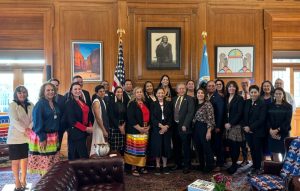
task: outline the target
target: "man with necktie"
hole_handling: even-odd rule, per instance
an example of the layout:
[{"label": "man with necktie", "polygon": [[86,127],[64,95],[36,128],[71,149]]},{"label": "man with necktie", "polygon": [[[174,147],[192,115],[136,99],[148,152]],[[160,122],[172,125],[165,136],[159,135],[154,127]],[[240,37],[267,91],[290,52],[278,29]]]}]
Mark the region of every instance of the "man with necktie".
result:
[{"label": "man with necktie", "polygon": [[191,155],[191,147],[190,149],[191,141],[191,134],[192,132],[191,125],[194,114],[194,102],[193,98],[185,94],[186,92],[186,87],[184,83],[179,83],[176,88],[177,92],[177,96],[173,98],[172,102],[174,114],[173,138],[173,147],[176,165],[172,170],[176,170],[182,168],[182,164],[181,160],[182,150],[183,150],[184,165],[183,172],[185,174],[190,172],[191,158],[190,153]]},{"label": "man with necktie", "polygon": [[[242,91],[239,92],[239,96],[240,94],[243,98],[245,102],[247,100],[250,99],[250,95],[249,90],[250,84],[251,84],[249,79],[245,78],[241,81],[241,83]],[[242,141],[241,147],[242,151],[243,160],[241,164],[241,166],[244,166],[248,164],[249,163],[248,160],[248,151],[246,143],[246,141]]]}]

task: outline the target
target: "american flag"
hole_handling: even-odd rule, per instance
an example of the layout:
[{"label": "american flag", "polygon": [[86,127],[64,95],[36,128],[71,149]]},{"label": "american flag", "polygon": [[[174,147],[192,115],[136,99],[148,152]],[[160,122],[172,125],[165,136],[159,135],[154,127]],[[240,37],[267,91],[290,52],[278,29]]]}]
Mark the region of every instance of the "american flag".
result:
[{"label": "american flag", "polygon": [[123,49],[122,40],[119,41],[118,56],[118,62],[116,66],[114,76],[114,80],[112,88],[112,91],[114,91],[114,90],[117,86],[121,86],[122,87],[125,83],[125,71],[124,66]]}]

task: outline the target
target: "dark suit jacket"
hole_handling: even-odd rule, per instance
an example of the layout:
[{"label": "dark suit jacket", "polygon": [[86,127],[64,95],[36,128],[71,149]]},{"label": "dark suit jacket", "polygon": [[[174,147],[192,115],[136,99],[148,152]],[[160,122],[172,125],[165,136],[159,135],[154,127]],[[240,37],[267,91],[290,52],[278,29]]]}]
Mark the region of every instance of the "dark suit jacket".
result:
[{"label": "dark suit jacket", "polygon": [[[161,129],[158,127],[158,123],[162,123],[162,111],[158,100],[154,102],[152,102],[151,107],[151,124],[153,128],[157,128]],[[163,109],[164,119],[165,122],[164,125],[168,125],[170,129],[172,125],[172,117],[173,115],[171,102],[169,101],[164,100],[164,105]]]},{"label": "dark suit jacket", "polygon": [[[140,132],[133,127],[138,124],[142,127],[143,127],[143,115],[142,111],[138,105],[136,101],[131,101],[133,102],[130,102],[127,108],[127,122],[126,133],[133,134],[140,134]],[[144,104],[146,105],[145,102]]]},{"label": "dark suit jacket", "polygon": [[249,99],[245,101],[245,102],[243,114],[243,118],[241,122],[241,126],[243,127],[245,126],[249,126],[251,131],[253,132],[253,136],[258,137],[264,137],[265,135],[265,121],[267,112],[267,108],[263,100],[259,99],[253,103],[255,104],[253,105],[252,106],[252,101],[253,100]]},{"label": "dark suit jacket", "polygon": [[225,99],[217,93],[217,91],[210,97],[210,101],[212,104],[214,109],[215,123],[216,124],[215,128],[219,128],[222,132],[224,128],[224,124],[225,106]]},{"label": "dark suit jacket", "polygon": [[66,99],[65,96],[61,95],[62,94],[57,94],[54,98],[55,102],[57,103],[60,110],[60,116],[61,122],[59,131],[60,131],[64,132],[66,128],[66,125],[64,120],[65,120],[63,116],[64,116],[65,106]]},{"label": "dark suit jacket", "polygon": [[[191,133],[192,131],[192,120],[194,116],[194,112],[195,104],[193,98],[187,95],[184,95],[183,99],[180,106],[179,113],[179,122],[178,124],[179,132],[182,133],[182,126],[185,126],[187,129],[186,133]],[[172,106],[174,112],[175,110],[175,106],[178,96],[177,96],[172,99]]]},{"label": "dark suit jacket", "polygon": [[[233,99],[231,101],[229,105],[228,101],[228,97],[226,97],[226,103],[227,105],[225,119],[225,123],[229,123],[233,126],[240,124],[241,121],[243,116],[243,111],[244,101],[242,97],[238,95],[234,95]],[[228,115],[229,113],[229,117]]]},{"label": "dark suit jacket", "polygon": [[84,95],[86,100],[86,103],[90,108],[92,104],[90,95],[88,91],[82,89],[82,91]]},{"label": "dark suit jacket", "polygon": [[128,106],[128,104],[130,100],[130,99],[126,92],[124,90],[123,95],[123,100],[125,105]]},{"label": "dark suit jacket", "polygon": [[[88,134],[84,131],[82,131],[74,126],[77,122],[82,123],[82,119],[83,115],[82,111],[76,100],[72,99],[71,99],[66,102],[65,113],[64,113],[66,121],[68,125],[68,129],[67,130],[69,139],[75,141],[86,137],[87,135]],[[89,117],[89,125],[92,125],[91,118]],[[92,115],[90,113],[92,113],[91,110],[89,110],[89,114],[90,117]]]}]

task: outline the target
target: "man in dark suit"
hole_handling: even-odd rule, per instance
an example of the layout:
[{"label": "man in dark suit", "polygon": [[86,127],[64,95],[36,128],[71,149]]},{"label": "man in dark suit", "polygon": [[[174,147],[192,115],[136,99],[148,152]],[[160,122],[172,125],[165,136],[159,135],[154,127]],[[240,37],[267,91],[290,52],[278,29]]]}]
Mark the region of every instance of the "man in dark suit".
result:
[{"label": "man in dark suit", "polygon": [[214,110],[215,121],[216,125],[213,131],[212,132],[212,147],[216,156],[217,160],[216,163],[216,167],[213,171],[220,171],[224,164],[223,149],[223,144],[222,137],[224,130],[224,120],[225,106],[225,102],[224,98],[220,96],[216,90],[216,86],[215,82],[211,80],[207,82],[206,91],[207,89],[208,95],[208,100],[212,103]]},{"label": "man in dark suit", "polygon": [[108,102],[112,99],[114,98],[114,93],[110,92],[109,89],[110,86],[108,81],[107,80],[103,80],[100,84],[100,85],[104,86],[105,91],[105,95],[104,99],[107,103]]},{"label": "man in dark suit", "polygon": [[172,169],[175,170],[181,168],[181,152],[183,148],[184,162],[184,166],[183,173],[189,173],[189,170],[191,163],[190,151],[192,127],[192,120],[194,116],[194,101],[191,96],[186,95],[186,87],[184,83],[179,83],[176,88],[177,92],[177,96],[173,98],[172,103],[174,114],[173,140],[174,151],[176,166]]},{"label": "man in dark suit", "polygon": [[[57,93],[55,96],[54,99],[56,103],[57,103],[60,110],[60,117],[61,121],[60,126],[58,133],[59,139],[59,146],[58,150],[60,150],[63,137],[63,135],[66,129],[66,124],[64,123],[63,116],[65,108],[65,106],[66,98],[62,95]],[[55,78],[52,78],[48,81],[51,83],[56,87],[57,92],[58,92],[59,88],[60,82],[59,80]]]},{"label": "man in dark suit", "polygon": [[133,91],[133,85],[131,80],[130,79],[126,79],[125,82],[123,89],[124,90],[123,95],[124,102],[126,105],[127,106],[129,101],[130,101]]},{"label": "man in dark suit", "polygon": [[[239,91],[239,95],[242,96],[246,103],[246,100],[250,99],[249,87],[251,84],[249,79],[245,78],[241,81],[241,83],[242,91]],[[243,160],[241,164],[239,165],[244,166],[248,164],[249,164],[248,159],[248,151],[246,141],[242,141],[241,145]]]}]

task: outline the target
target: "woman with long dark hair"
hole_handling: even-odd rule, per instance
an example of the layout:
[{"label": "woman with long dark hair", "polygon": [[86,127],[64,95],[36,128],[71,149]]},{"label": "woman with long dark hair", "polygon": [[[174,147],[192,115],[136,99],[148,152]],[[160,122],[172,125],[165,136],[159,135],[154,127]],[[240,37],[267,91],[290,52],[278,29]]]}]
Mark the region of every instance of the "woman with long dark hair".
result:
[{"label": "woman with long dark hair", "polygon": [[69,95],[68,101],[66,102],[65,113],[65,118],[68,124],[68,130],[67,128],[68,136],[68,159],[73,160],[81,158],[87,158],[89,157],[87,148],[86,143],[88,133],[92,133],[93,129],[90,116],[91,116],[90,111],[91,113],[89,106],[82,100],[81,95],[82,90],[81,85],[77,82],[73,82],[71,85],[68,95]]},{"label": "woman with long dark hair", "polygon": [[201,88],[200,87],[197,91],[197,100],[196,113],[193,120],[194,126],[193,139],[198,153],[199,161],[199,169],[208,172],[212,171],[214,167],[214,158],[212,149],[211,144],[211,133],[215,126],[214,110],[212,105],[210,101],[206,101],[207,94],[206,93],[205,89]]},{"label": "woman with long dark hair", "polygon": [[157,100],[157,97],[156,99],[153,83],[150,81],[146,81],[144,84],[143,90],[144,90],[145,99],[145,103],[146,103],[148,108],[150,108],[151,104]]},{"label": "woman with long dark hair", "polygon": [[[267,107],[267,111],[269,107],[274,101],[274,87],[270,80],[266,80],[262,82],[260,90],[260,96],[265,103]],[[267,137],[265,137],[263,144],[263,152],[264,156],[267,160],[269,157],[270,159],[271,153],[269,149],[269,145]],[[267,128],[266,129],[265,127],[266,131],[265,135],[268,135]]]},{"label": "woman with long dark hair", "polygon": [[[9,158],[12,164],[12,169],[15,180],[15,191],[19,191],[26,188],[27,162],[28,164],[28,139],[33,125],[32,120],[32,111],[34,106],[28,99],[28,93],[27,89],[23,86],[18,86],[14,92],[14,97],[13,101],[9,106],[9,114],[10,124],[8,132],[7,141],[8,146],[9,150]],[[21,177],[18,176],[21,167]]]},{"label": "woman with long dark hair", "polygon": [[216,87],[216,89],[219,95],[223,97],[225,96],[225,85],[224,81],[220,79],[216,79],[215,81]]},{"label": "woman with long dark hair", "polygon": [[189,80],[186,82],[186,86],[187,90],[186,94],[196,99],[196,93],[195,82],[193,80]]},{"label": "woman with long dark hair", "polygon": [[267,80],[266,80],[262,82],[261,86],[261,90],[260,95],[262,99],[263,97],[263,99],[267,105],[273,102],[274,100],[274,87],[271,81]]},{"label": "woman with long dark hair", "polygon": [[229,81],[226,85],[226,97],[225,95],[226,103],[226,110],[225,121],[226,137],[228,140],[230,148],[230,151],[232,163],[231,167],[227,169],[228,173],[232,174],[235,173],[238,167],[237,163],[240,152],[240,150],[241,142],[244,141],[244,134],[241,128],[240,122],[241,122],[243,114],[243,106],[244,102],[242,97],[238,94],[238,86],[236,82],[234,81]]},{"label": "woman with long dark hair", "polygon": [[166,99],[169,101],[171,101],[172,97],[175,97],[176,96],[176,92],[172,87],[169,76],[165,74],[163,75],[162,76],[160,80],[160,84],[159,82],[158,88],[161,87],[164,89],[166,95]]},{"label": "woman with long dark hair", "polygon": [[280,153],[283,158],[285,153],[284,143],[284,139],[289,136],[289,132],[291,129],[292,110],[292,106],[286,101],[286,97],[284,89],[277,87],[274,92],[275,97],[275,101],[269,106],[267,118],[267,127],[269,131],[268,141],[269,145],[269,148],[272,154],[274,162],[275,161],[280,161],[279,159],[279,155]]},{"label": "woman with long dark hair", "polygon": [[111,151],[112,150],[117,150],[119,153],[124,154],[125,136],[125,127],[127,123],[127,121],[126,112],[127,108],[123,99],[123,91],[122,87],[117,87],[115,88],[114,93],[114,97],[110,102],[109,113],[110,123],[109,142]]},{"label": "woman with long dark hair", "polygon": [[43,84],[40,89],[39,100],[36,104],[33,109],[33,126],[32,130],[30,134],[29,151],[28,172],[33,173],[44,175],[55,163],[59,161],[58,144],[58,132],[60,125],[60,112],[58,104],[54,101],[54,97],[56,94],[56,87],[52,84],[48,82]]}]

